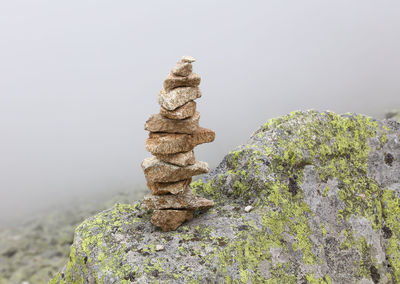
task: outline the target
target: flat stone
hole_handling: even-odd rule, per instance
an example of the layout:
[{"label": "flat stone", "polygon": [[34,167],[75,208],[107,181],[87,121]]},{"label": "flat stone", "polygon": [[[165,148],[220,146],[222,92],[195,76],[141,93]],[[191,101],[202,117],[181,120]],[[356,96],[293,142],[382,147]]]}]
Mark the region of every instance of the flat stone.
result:
[{"label": "flat stone", "polygon": [[188,187],[192,180],[191,178],[188,179],[176,182],[158,183],[160,182],[152,183],[147,183],[148,186],[153,195],[163,195],[171,193],[172,194],[177,194],[181,193]]},{"label": "flat stone", "polygon": [[146,149],[154,155],[163,154],[173,154],[183,152],[187,152],[191,150],[199,144],[208,143],[212,142],[215,138],[215,134],[212,130],[204,128],[199,127],[192,135],[186,134],[180,134],[158,133],[150,133],[149,137],[146,141]]},{"label": "flat stone", "polygon": [[192,139],[192,144],[195,145],[194,147],[200,144],[209,143],[213,142],[215,138],[215,133],[213,130],[205,128],[199,127],[193,135],[191,135]]},{"label": "flat stone", "polygon": [[185,77],[189,76],[192,72],[192,64],[187,62],[178,62],[173,68],[171,71],[173,75]]},{"label": "flat stone", "polygon": [[202,95],[200,89],[197,87],[183,87],[181,88],[177,88],[171,91],[167,91],[163,88],[159,93],[158,98],[158,102],[161,106],[167,110],[171,111],[176,109],[180,107],[189,102],[201,97]]},{"label": "flat stone", "polygon": [[172,154],[182,152],[186,152],[192,150],[194,147],[192,143],[192,135],[184,134],[179,134],[157,133],[150,133],[148,139],[146,139],[146,150],[150,152],[154,155],[165,154]]},{"label": "flat stone", "polygon": [[193,165],[190,165],[185,167],[181,167],[166,163],[154,157],[144,159],[141,165],[145,175],[147,182],[151,183],[160,182],[175,182],[191,178],[193,176],[203,174],[208,172],[209,170],[208,164],[206,162],[198,161]]},{"label": "flat stone", "polygon": [[179,166],[183,167],[186,166],[195,164],[195,157],[194,152],[192,149],[191,151],[174,154],[164,155],[160,154],[156,155],[157,158],[165,162]]},{"label": "flat stone", "polygon": [[195,114],[196,110],[196,102],[192,101],[190,101],[185,104],[171,111],[168,110],[163,107],[160,108],[160,114],[165,117],[171,119],[179,120],[184,119],[191,117]]},{"label": "flat stone", "polygon": [[196,61],[196,59],[194,57],[190,56],[183,56],[180,60],[181,62],[185,62],[192,63]]},{"label": "flat stone", "polygon": [[177,133],[193,134],[199,127],[200,112],[196,112],[192,117],[182,120],[178,120],[166,118],[160,114],[154,114],[146,121],[144,129],[151,132]]},{"label": "flat stone", "polygon": [[148,209],[204,209],[208,209],[214,206],[214,201],[195,196],[191,189],[187,188],[182,194],[174,195],[146,195],[144,198],[144,206]]},{"label": "flat stone", "polygon": [[[155,226],[159,227],[164,231],[172,231],[177,229],[180,225],[186,221],[189,221],[193,219],[193,210],[154,210],[151,221]],[[156,245],[156,251],[159,251],[157,250],[157,246]],[[163,250],[164,248],[160,249],[158,250]]]},{"label": "flat stone", "polygon": [[167,92],[179,87],[197,87],[200,83],[201,79],[200,75],[196,74],[197,73],[192,73],[185,77],[179,76],[174,75],[171,71],[164,81],[164,88]]}]

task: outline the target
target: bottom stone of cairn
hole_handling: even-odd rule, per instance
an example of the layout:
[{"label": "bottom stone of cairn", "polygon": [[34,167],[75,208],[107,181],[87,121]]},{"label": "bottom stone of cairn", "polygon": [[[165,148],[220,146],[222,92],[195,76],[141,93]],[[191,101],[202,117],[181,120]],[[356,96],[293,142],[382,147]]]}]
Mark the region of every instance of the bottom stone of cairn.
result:
[{"label": "bottom stone of cairn", "polygon": [[159,227],[164,231],[169,231],[176,230],[183,222],[192,220],[193,218],[194,210],[154,210],[153,212],[152,219],[152,223],[157,226]]}]

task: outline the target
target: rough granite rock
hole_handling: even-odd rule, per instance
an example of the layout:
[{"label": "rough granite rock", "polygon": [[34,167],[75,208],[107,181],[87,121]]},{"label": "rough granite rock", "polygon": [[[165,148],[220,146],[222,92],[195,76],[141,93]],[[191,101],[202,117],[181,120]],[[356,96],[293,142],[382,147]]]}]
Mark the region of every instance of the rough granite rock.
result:
[{"label": "rough granite rock", "polygon": [[[366,116],[353,114],[340,115],[330,112],[302,111],[269,121],[254,133],[247,143],[230,152],[216,169],[190,185],[196,193],[216,201],[216,206],[172,232],[163,232],[150,223],[150,215],[139,201],[130,205],[119,205],[88,219],[77,228],[67,266],[51,283],[190,283],[400,283],[400,124],[392,120],[377,121]],[[165,247],[161,252],[154,249],[158,245]],[[249,205],[254,208],[249,212],[244,211]]]},{"label": "rough granite rock", "polygon": [[186,166],[195,164],[195,157],[194,152],[192,149],[191,151],[174,154],[170,154],[164,155],[160,154],[156,155],[157,158],[163,161],[174,165],[181,166]]},{"label": "rough granite rock", "polygon": [[192,210],[154,210],[153,214],[151,219],[153,224],[160,227],[164,231],[172,231],[177,229],[183,222],[192,220],[193,218],[194,211]]},{"label": "rough granite rock", "polygon": [[194,57],[190,56],[183,56],[180,61],[182,62],[191,63],[195,62],[196,61]]},{"label": "rough granite rock", "polygon": [[182,194],[172,195],[174,194],[166,195],[146,195],[143,202],[145,208],[150,209],[206,209],[214,207],[214,203],[212,200],[208,200],[200,197],[195,196],[190,188],[186,188]]},{"label": "rough granite rock", "polygon": [[172,111],[170,111],[162,107],[160,109],[160,114],[167,118],[179,120],[184,119],[191,117],[195,114],[196,110],[196,102],[194,101],[190,101]]},{"label": "rough granite rock", "polygon": [[173,194],[177,194],[181,193],[188,187],[192,180],[190,177],[189,179],[183,180],[177,182],[157,183],[159,182],[153,183],[147,183],[148,186],[152,194],[158,195],[162,195],[170,193]]},{"label": "rough granite rock", "polygon": [[208,172],[209,168],[207,163],[202,161],[196,161],[195,164],[184,167],[177,166],[163,162],[155,157],[150,157],[145,159],[144,159],[141,165],[145,175],[147,181],[151,183],[160,182],[175,182],[187,179],[193,176],[203,174]]},{"label": "rough granite rock", "polygon": [[192,135],[184,134],[151,133],[150,132],[149,137],[146,141],[146,150],[150,152],[154,155],[164,154],[172,154],[191,151],[195,147],[200,144],[213,142],[215,138],[215,132],[209,129],[199,127]]},{"label": "rough granite rock", "polygon": [[191,72],[192,74],[192,64],[187,62],[178,62],[171,71],[173,75],[186,77],[186,76],[190,75]]},{"label": "rough granite rock", "polygon": [[161,90],[158,95],[158,102],[161,106],[167,110],[172,111],[180,107],[189,102],[201,97],[202,95],[199,87],[181,87],[168,92],[164,89]]},{"label": "rough granite rock", "polygon": [[194,73],[188,74],[190,75],[183,77],[174,75],[171,71],[171,74],[170,72],[166,78],[165,78],[163,86],[166,92],[168,92],[179,87],[196,87],[200,84],[201,78],[198,74]]},{"label": "rough granite rock", "polygon": [[154,114],[146,121],[144,129],[151,132],[175,133],[192,134],[199,128],[200,113],[196,112],[192,117],[185,119],[181,120],[177,120],[166,118],[160,114]]}]

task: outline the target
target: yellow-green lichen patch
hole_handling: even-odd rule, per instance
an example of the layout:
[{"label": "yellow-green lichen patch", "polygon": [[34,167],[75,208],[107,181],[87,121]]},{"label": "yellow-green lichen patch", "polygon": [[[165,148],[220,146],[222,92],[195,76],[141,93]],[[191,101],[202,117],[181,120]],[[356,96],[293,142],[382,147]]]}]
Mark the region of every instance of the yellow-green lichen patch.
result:
[{"label": "yellow-green lichen patch", "polygon": [[389,190],[385,189],[383,192],[382,201],[383,213],[385,222],[385,226],[383,228],[385,235],[384,235],[387,240],[386,253],[390,264],[393,269],[394,273],[394,279],[396,283],[400,283],[400,198],[396,194],[396,192]]},{"label": "yellow-green lichen patch", "polygon": [[[88,254],[86,261],[99,263],[98,279],[109,273],[127,281],[131,279],[167,280],[173,283],[207,282],[246,283],[323,283],[342,282],[348,279],[385,279],[396,281],[400,280],[399,243],[399,201],[394,191],[383,191],[372,177],[368,176],[367,164],[372,146],[374,151],[388,146],[392,138],[387,128],[367,117],[356,115],[341,116],[331,113],[307,112],[294,112],[287,116],[270,121],[254,134],[249,143],[230,152],[215,172],[192,183],[191,186],[198,195],[211,198],[217,203],[214,209],[179,228],[176,232],[160,233],[143,222],[149,222],[149,217],[140,219],[119,218],[121,212],[110,213],[94,218],[78,229],[77,234],[85,239],[76,247],[75,260],[70,263],[70,271],[80,275],[85,273],[73,269]],[[134,246],[126,246],[115,242],[110,246],[110,230],[114,235],[132,233]],[[383,230],[387,234],[383,243],[389,259],[384,260],[381,244],[367,242],[371,236],[380,235]],[[127,220],[132,223],[139,221],[138,232],[126,228]],[[118,267],[121,263],[126,264],[126,252],[128,248],[132,263],[123,268]],[[364,237],[364,230],[354,231],[357,225],[369,229],[369,237]],[[165,250],[157,251],[154,246],[161,243],[165,246]],[[152,232],[151,238],[139,234]],[[250,211],[245,209],[249,204],[253,207]],[[134,275],[129,274],[128,269],[134,270]],[[387,269],[387,261],[392,268]]]},{"label": "yellow-green lichen patch", "polygon": [[[360,115],[340,115],[330,112],[319,113],[312,111],[294,112],[286,116],[271,120],[255,133],[247,146],[241,146],[236,150],[229,153],[224,164],[226,171],[215,178],[204,181],[198,181],[192,185],[200,195],[204,194],[219,200],[225,200],[233,197],[242,201],[253,200],[255,206],[269,209],[263,216],[263,228],[249,232],[245,236],[254,244],[254,249],[246,249],[246,241],[240,240],[240,233],[237,241],[233,242],[220,253],[221,267],[239,264],[240,274],[238,279],[229,278],[229,281],[249,279],[257,282],[261,277],[257,272],[257,265],[263,260],[269,260],[269,247],[273,244],[284,248],[287,244],[281,242],[284,233],[292,236],[294,240],[291,244],[293,250],[302,252],[303,264],[310,265],[323,263],[315,254],[323,249],[323,243],[316,245],[310,242],[309,237],[312,233],[309,219],[316,217],[315,212],[311,212],[304,200],[302,188],[304,166],[310,165],[317,171],[317,175],[322,182],[336,180],[339,186],[333,192],[331,187],[325,186],[319,196],[328,199],[335,194],[346,206],[337,212],[336,221],[344,226],[351,215],[366,217],[375,231],[381,230],[383,225],[381,197],[382,191],[375,180],[367,176],[368,156],[370,152],[369,139],[376,139],[382,148],[388,140],[387,136],[389,129],[368,117]],[[370,248],[362,245],[362,239],[353,240],[350,233],[341,245],[341,249],[346,250],[356,248],[364,258],[370,256]],[[368,275],[367,266],[374,263],[373,258],[367,262],[362,259],[355,265],[360,268],[359,275],[371,280],[371,275]],[[330,276],[320,277],[308,276],[315,283],[330,283]],[[327,229],[320,223],[322,238],[327,237]],[[398,253],[391,259],[395,270]],[[398,250],[398,244],[392,241],[391,250]],[[264,234],[268,228],[268,234]],[[264,184],[259,182],[265,180]]]},{"label": "yellow-green lichen patch", "polygon": [[327,275],[321,278],[316,278],[311,274],[310,274],[306,276],[308,283],[313,284],[332,284],[332,280],[331,276]]},{"label": "yellow-green lichen patch", "polygon": [[271,248],[280,248],[287,254],[287,243],[282,237],[283,233],[285,232],[296,237],[291,247],[296,251],[301,251],[303,256],[303,263],[312,265],[318,260],[312,251],[312,245],[309,238],[311,232],[308,220],[309,208],[302,200],[301,195],[294,199],[285,184],[275,185],[270,185],[271,193],[268,198],[269,207],[265,210],[260,210],[262,227],[258,228],[253,222],[249,221],[245,231],[239,231],[236,236],[236,240],[229,242],[227,246],[221,251],[217,251],[209,256],[210,258],[217,257],[222,273],[227,273],[230,267],[236,265],[239,267],[239,274],[237,279],[231,277],[230,281],[240,280],[242,283],[246,283],[249,279],[255,283],[274,283],[274,281],[285,279],[286,283],[296,283],[296,275],[292,274],[293,268],[290,263],[283,264],[271,265],[270,270],[271,275],[268,279],[260,273],[259,266],[262,261],[271,261]]},{"label": "yellow-green lichen patch", "polygon": [[[268,130],[273,126],[275,131],[281,130],[281,135],[272,142],[275,149],[273,156],[273,172],[281,171],[289,176],[294,174],[295,170],[307,164],[315,165],[321,180],[336,179],[340,181],[339,197],[345,202],[346,208],[339,212],[338,221],[342,218],[346,218],[353,214],[367,217],[377,231],[381,226],[379,196],[381,192],[376,182],[367,176],[367,160],[370,149],[367,139],[378,137],[385,142],[386,130],[379,126],[377,122],[367,117],[358,115],[341,116],[333,113],[322,113],[323,119],[311,119],[318,114],[314,112],[302,119],[301,125],[295,124],[291,125],[290,120],[303,113],[293,113],[286,117],[274,120],[266,124],[263,129]],[[324,195],[328,194],[329,188],[324,189]]]},{"label": "yellow-green lichen patch", "polygon": [[[134,269],[127,264],[123,265],[126,255],[125,250],[126,248],[124,244],[117,243],[110,240],[111,232],[116,233],[120,232],[123,226],[129,226],[134,223],[140,221],[140,218],[135,217],[135,212],[140,209],[138,204],[133,205],[125,204],[116,204],[114,208],[103,212],[83,222],[76,230],[76,235],[81,241],[75,242],[71,248],[70,255],[66,270],[65,277],[66,283],[85,283],[85,279],[88,279],[89,275],[87,275],[86,267],[94,261],[100,269],[98,275],[90,275],[101,280],[106,273],[112,273],[122,280],[120,283],[127,283],[131,272]],[[115,246],[111,246],[112,242]]]}]

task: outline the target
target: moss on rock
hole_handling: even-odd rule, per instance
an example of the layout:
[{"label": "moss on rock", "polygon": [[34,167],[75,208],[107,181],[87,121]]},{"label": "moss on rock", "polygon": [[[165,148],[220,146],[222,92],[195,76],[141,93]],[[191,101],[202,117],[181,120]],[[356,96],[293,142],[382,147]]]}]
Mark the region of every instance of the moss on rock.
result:
[{"label": "moss on rock", "polygon": [[[270,120],[254,133],[248,142],[228,154],[217,168],[190,185],[198,195],[213,198],[217,205],[213,210],[199,216],[175,232],[161,232],[150,224],[148,213],[142,209],[139,202],[132,205],[119,205],[87,220],[77,229],[68,264],[64,272],[54,279],[52,283],[86,283],[92,281],[108,283],[151,283],[155,282],[184,283],[272,283],[347,283],[370,280],[374,283],[400,282],[399,221],[400,164],[399,125],[393,122],[380,122],[365,116],[352,114],[340,115],[330,112],[305,111]],[[246,205],[251,205],[255,208],[249,214],[244,211]],[[162,251],[155,251],[156,244],[161,244],[166,248]],[[389,166],[386,158],[389,152],[393,158]]]}]

